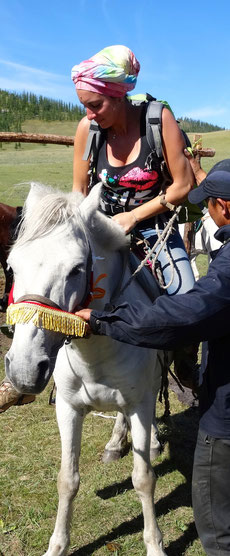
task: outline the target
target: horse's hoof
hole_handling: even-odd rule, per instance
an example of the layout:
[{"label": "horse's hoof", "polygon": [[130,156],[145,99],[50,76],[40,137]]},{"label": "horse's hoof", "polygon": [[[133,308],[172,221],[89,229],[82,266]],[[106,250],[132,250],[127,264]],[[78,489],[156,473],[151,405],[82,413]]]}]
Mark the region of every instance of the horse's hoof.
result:
[{"label": "horse's hoof", "polygon": [[103,463],[109,463],[121,459],[122,455],[120,451],[116,450],[117,451],[108,450],[104,450],[103,454],[101,459]]}]

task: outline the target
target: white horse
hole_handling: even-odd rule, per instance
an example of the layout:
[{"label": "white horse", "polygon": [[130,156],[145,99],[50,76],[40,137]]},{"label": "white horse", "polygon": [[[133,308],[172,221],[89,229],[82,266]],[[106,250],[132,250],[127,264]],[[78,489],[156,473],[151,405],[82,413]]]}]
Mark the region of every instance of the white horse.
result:
[{"label": "white horse", "polygon": [[[200,277],[198,269],[196,263],[196,258],[199,254],[203,254],[208,255],[208,263],[210,263],[211,259],[210,253],[220,248],[222,243],[215,239],[214,235],[218,228],[213,220],[210,215],[208,210],[205,215],[202,217],[199,229],[195,232],[193,236],[191,252],[190,257],[190,261],[192,269],[194,274],[195,280],[198,280]],[[184,224],[179,224],[179,230],[183,240],[184,232]]]},{"label": "white horse", "polygon": [[[166,554],[163,547],[161,534],[156,521],[153,497],[156,479],[150,463],[150,442],[152,417],[161,374],[156,351],[135,347],[115,341],[108,337],[92,336],[83,339],[77,338],[67,343],[62,333],[36,327],[31,321],[26,324],[16,324],[12,345],[5,359],[6,374],[18,392],[39,393],[44,389],[55,368],[54,376],[57,387],[56,410],[62,445],[62,461],[58,480],[59,504],[55,528],[45,556],[64,556],[68,550],[71,506],[79,487],[79,459],[82,428],[84,417],[91,409],[101,411],[119,410],[129,422],[132,438],[134,465],[132,476],[133,485],[141,500],[144,519],[144,540],[148,556],[162,556]],[[94,278],[100,288],[96,294],[102,299],[96,299],[89,305],[99,310],[115,298],[117,303],[138,298],[148,303],[149,299],[135,279],[121,296],[120,289],[130,277],[130,270],[127,264],[127,239],[121,227],[97,210],[101,186],[95,186],[86,200],[78,193],[63,194],[35,184],[31,189],[26,202],[24,222],[20,235],[11,252],[9,262],[15,275],[14,303],[25,296],[49,305],[53,302],[63,310],[71,312],[79,305],[83,305],[89,290],[92,259]]]}]

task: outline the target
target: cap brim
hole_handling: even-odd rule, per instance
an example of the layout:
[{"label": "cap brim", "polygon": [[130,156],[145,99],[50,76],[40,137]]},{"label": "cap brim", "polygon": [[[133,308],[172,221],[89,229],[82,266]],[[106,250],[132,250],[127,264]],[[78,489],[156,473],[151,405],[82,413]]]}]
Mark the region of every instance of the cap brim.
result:
[{"label": "cap brim", "polygon": [[205,189],[204,189],[206,182],[206,178],[205,178],[198,187],[197,187],[191,191],[190,192],[188,195],[188,199],[190,203],[194,204],[198,204],[207,199],[209,195]]}]

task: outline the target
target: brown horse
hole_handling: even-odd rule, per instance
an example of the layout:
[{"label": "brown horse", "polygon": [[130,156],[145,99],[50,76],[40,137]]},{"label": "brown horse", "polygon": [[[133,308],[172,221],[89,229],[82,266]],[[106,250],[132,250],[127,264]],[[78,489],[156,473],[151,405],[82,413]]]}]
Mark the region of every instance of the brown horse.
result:
[{"label": "brown horse", "polygon": [[11,269],[7,266],[7,259],[10,248],[13,241],[16,237],[21,218],[22,211],[22,207],[15,207],[0,203],[0,264],[2,265],[5,277],[5,286],[3,296],[0,300],[0,312],[4,312],[6,310],[8,302],[8,297],[10,290],[12,286],[13,277]]}]

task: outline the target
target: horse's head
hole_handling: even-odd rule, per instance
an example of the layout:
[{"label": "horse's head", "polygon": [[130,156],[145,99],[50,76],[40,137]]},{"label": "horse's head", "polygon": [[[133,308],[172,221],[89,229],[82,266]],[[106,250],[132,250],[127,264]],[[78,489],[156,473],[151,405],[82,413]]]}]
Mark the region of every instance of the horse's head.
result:
[{"label": "horse's head", "polygon": [[[25,296],[42,296],[58,305],[64,311],[73,312],[76,307],[83,305],[89,291],[92,255],[91,250],[92,237],[103,248],[108,247],[112,250],[123,248],[127,241],[121,228],[98,211],[100,186],[96,186],[90,195],[85,200],[80,193],[71,193],[65,194],[37,184],[33,184],[26,202],[24,212],[24,218],[18,238],[14,245],[9,257],[9,263],[14,273],[14,302]],[[63,333],[48,331],[37,327],[30,321],[26,324],[16,324],[12,345],[5,359],[6,372],[8,377],[19,392],[29,392],[39,393],[44,389],[54,369],[57,354],[64,341],[65,337]]]}]

